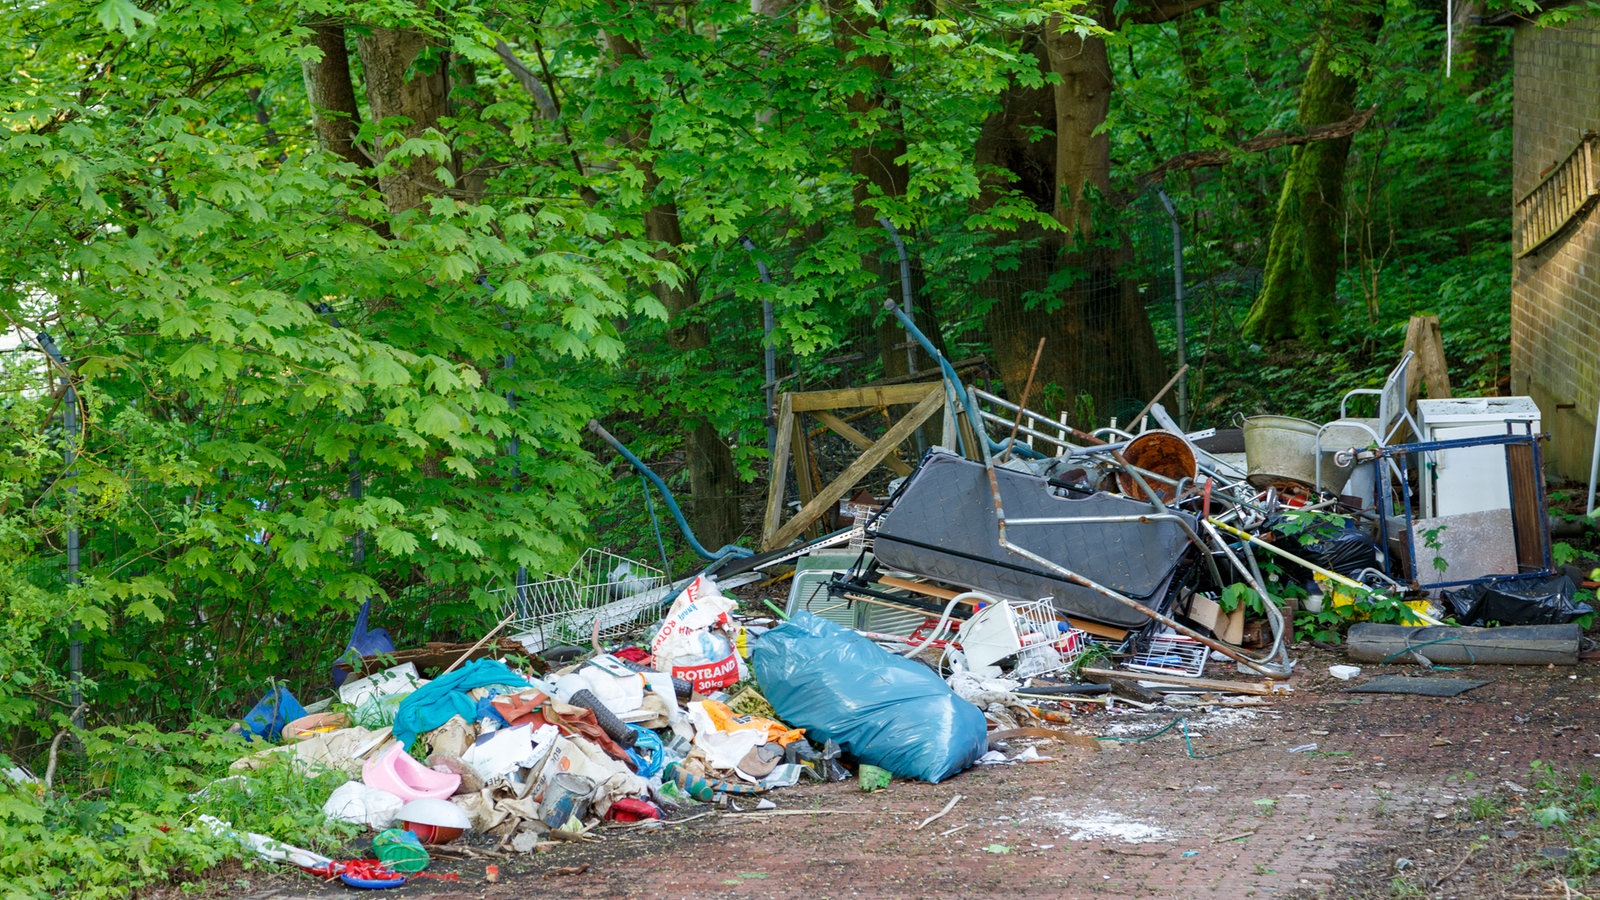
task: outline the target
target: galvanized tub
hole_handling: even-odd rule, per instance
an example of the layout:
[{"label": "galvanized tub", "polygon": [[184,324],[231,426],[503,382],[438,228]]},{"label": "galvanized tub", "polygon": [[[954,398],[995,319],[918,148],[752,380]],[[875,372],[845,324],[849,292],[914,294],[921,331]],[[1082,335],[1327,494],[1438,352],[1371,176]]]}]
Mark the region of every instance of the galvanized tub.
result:
[{"label": "galvanized tub", "polygon": [[1307,420],[1284,416],[1264,415],[1245,418],[1243,428],[1248,477],[1251,484],[1263,487],[1282,481],[1293,481],[1312,487],[1316,480],[1317,444],[1318,424]]}]

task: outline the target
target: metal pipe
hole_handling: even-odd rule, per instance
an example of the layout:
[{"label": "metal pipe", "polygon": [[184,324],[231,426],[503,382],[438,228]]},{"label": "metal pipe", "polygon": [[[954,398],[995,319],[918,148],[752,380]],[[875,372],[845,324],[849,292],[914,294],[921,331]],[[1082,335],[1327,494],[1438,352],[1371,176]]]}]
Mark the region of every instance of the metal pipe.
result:
[{"label": "metal pipe", "polygon": [[912,319],[891,300],[886,300],[884,306],[900,320],[907,331],[924,349],[938,365],[944,375],[949,389],[959,396],[968,415],[970,424],[977,438],[978,448],[982,461],[988,464],[990,460],[990,442],[983,428],[983,418],[980,414],[975,401],[961,383],[953,367],[917,327]]},{"label": "metal pipe", "polygon": [[706,549],[697,539],[669,488],[649,467],[616,438],[609,433],[597,420],[589,420],[588,428],[611,446],[640,473],[649,479],[661,493],[668,508],[692,549],[697,555],[714,563],[730,558],[746,558],[754,555],[752,550],[734,545],[725,545],[714,553]]},{"label": "metal pipe", "polygon": [[[773,333],[775,326],[774,308],[770,299],[764,298],[762,302],[763,326],[763,342],[764,388],[766,404],[767,442],[770,457],[776,451],[776,397],[775,351],[773,343]],[[740,243],[755,262],[760,280],[764,284],[771,285],[771,278],[767,265],[755,255],[756,246],[748,236],[741,236]]]},{"label": "metal pipe", "polygon": [[[77,412],[78,399],[71,377],[71,373],[59,349],[47,332],[40,331],[36,336],[36,341],[59,371],[63,390],[63,447],[64,479],[69,497],[68,507],[67,554],[67,578],[69,587],[80,585],[80,535],[78,521],[77,489],[73,479],[75,475],[76,444],[79,427]],[[71,720],[75,729],[84,727],[84,708],[82,686],[82,656],[83,642],[77,633],[81,625],[75,620],[71,627],[73,635],[69,643],[69,666],[70,698],[73,709]]]},{"label": "metal pipe", "polygon": [[1274,633],[1274,649],[1260,660],[1269,665],[1273,660],[1281,657],[1285,673],[1292,667],[1287,658],[1287,651],[1284,645],[1285,625],[1282,615],[1271,600],[1253,555],[1247,555],[1250,565],[1246,568],[1214,527],[1208,521],[1205,526],[1218,548],[1242,575],[1250,587],[1262,598],[1263,606]]},{"label": "metal pipe", "polygon": [[1096,516],[1072,518],[1041,518],[1007,519],[1007,526],[1086,524],[1147,524],[1163,521],[1170,521],[1178,524],[1192,544],[1203,551],[1210,574],[1216,583],[1221,583],[1220,572],[1216,569],[1214,560],[1210,558],[1208,546],[1200,537],[1187,517],[1176,513],[1165,512],[1161,513],[1124,516]]},{"label": "metal pipe", "polygon": [[1596,485],[1597,477],[1600,477],[1600,402],[1597,402],[1596,413],[1596,424],[1589,477],[1589,488],[1585,515],[1592,516],[1596,508]]},{"label": "metal pipe", "polygon": [[999,543],[1002,547],[1049,568],[1067,580],[1107,597],[1204,645],[1272,679],[1282,679],[1288,677],[1286,673],[1255,661],[1233,648],[1204,635],[1107,587],[1065,568],[1054,562],[1011,543],[1006,538],[1002,521]]},{"label": "metal pipe", "polygon": [[[904,245],[895,227],[887,216],[879,217],[880,224],[887,230],[898,254],[901,285],[902,305],[907,316],[914,320],[913,297],[908,256]],[[914,343],[908,332],[907,360],[908,372],[915,372],[919,368],[916,364]]]},{"label": "metal pipe", "polygon": [[[1282,549],[1256,536],[1235,527],[1212,518],[1207,520],[1212,525],[1235,537],[1242,539],[1315,572],[1341,585],[1366,593],[1372,592],[1371,588],[1348,577],[1316,565],[1296,555]],[[1421,612],[1412,610],[1411,614],[1426,624],[1435,625],[1443,624],[1440,620]]]},{"label": "metal pipe", "polygon": [[1157,187],[1156,192],[1171,221],[1173,234],[1174,274],[1174,305],[1177,348],[1177,360],[1181,379],[1178,386],[1179,421],[1186,430],[1189,422],[1188,408],[1185,312],[1185,288],[1183,266],[1183,241],[1181,221],[1170,198],[1161,187]]},{"label": "metal pipe", "polygon": [[[520,465],[519,461],[520,441],[517,433],[512,430],[508,446],[508,454],[511,461],[511,475],[513,480],[520,488]],[[523,595],[529,582],[526,565],[519,565],[515,575],[515,596],[520,600],[525,599]],[[516,410],[518,402],[516,392],[508,385],[503,394],[510,410]],[[508,353],[503,357],[502,367],[508,374],[513,374],[515,369],[515,355]]]},{"label": "metal pipe", "polygon": [[[1072,427],[1024,409],[1020,406],[983,390],[974,388],[971,392],[979,398],[983,399],[1011,412],[1028,412],[1030,416],[1040,421],[1048,422],[1050,427],[1058,431],[1064,431],[1094,444],[1100,444],[1105,442],[1092,434],[1086,433]],[[1010,421],[991,414],[985,414],[985,417],[1009,425]],[[1061,443],[1060,439],[1055,439],[1055,443]]]}]

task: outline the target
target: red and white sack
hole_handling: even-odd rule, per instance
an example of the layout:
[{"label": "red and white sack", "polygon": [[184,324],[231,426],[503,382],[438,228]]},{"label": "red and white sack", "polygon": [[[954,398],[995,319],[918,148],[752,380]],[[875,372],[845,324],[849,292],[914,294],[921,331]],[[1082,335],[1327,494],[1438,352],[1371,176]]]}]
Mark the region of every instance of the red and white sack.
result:
[{"label": "red and white sack", "polygon": [[651,648],[656,670],[690,682],[696,691],[704,693],[733,685],[741,679],[741,662],[729,634],[735,626],[729,615],[736,607],[736,603],[720,593],[714,580],[701,574],[675,600],[652,643]]}]

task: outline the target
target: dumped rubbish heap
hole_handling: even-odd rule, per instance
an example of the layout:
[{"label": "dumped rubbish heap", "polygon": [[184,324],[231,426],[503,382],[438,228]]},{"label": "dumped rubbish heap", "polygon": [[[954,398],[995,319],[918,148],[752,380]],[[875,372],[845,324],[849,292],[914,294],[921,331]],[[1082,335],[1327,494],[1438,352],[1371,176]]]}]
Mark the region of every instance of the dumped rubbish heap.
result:
[{"label": "dumped rubbish heap", "polygon": [[[1527,489],[1517,467],[1537,474],[1539,437],[1531,426],[1453,440],[1401,443],[1391,395],[1375,424],[1345,418],[1324,425],[1273,415],[1246,420],[1241,433],[1183,432],[1155,400],[1130,430],[1079,431],[1019,406],[984,410],[993,398],[946,375],[947,436],[880,497],[867,492],[783,529],[816,535],[757,554],[723,547],[704,570],[678,580],[641,563],[592,549],[567,575],[505,589],[502,625],[471,647],[394,653],[359,624],[335,710],[304,711],[281,689],[245,721],[252,734],[283,742],[266,751],[344,770],[351,779],[326,802],[325,814],[376,830],[374,862],[352,866],[246,835],[233,835],[265,854],[347,881],[405,877],[432,846],[470,832],[500,851],[523,852],[590,838],[615,823],[645,826],[707,804],[733,810],[772,803],[767,795],[806,781],[858,779],[869,789],[894,776],[938,783],[976,764],[1022,758],[1002,752],[996,736],[1093,741],[1097,719],[1121,707],[1261,701],[1291,689],[1294,618],[1329,629],[1368,619],[1369,639],[1351,631],[1352,645],[1399,648],[1380,661],[1464,651],[1481,662],[1502,630],[1455,627],[1484,617],[1543,628],[1539,655],[1509,649],[1497,662],[1575,662],[1583,607],[1551,566],[1541,480]],[[1425,517],[1414,514],[1413,483],[1431,476],[1413,457],[1487,450],[1506,465],[1504,494],[1442,522],[1437,491]],[[1438,538],[1453,528],[1476,536],[1466,550]],[[1384,389],[1404,383],[1404,361]],[[634,465],[654,474],[596,426]],[[826,505],[858,486],[844,484]]]}]

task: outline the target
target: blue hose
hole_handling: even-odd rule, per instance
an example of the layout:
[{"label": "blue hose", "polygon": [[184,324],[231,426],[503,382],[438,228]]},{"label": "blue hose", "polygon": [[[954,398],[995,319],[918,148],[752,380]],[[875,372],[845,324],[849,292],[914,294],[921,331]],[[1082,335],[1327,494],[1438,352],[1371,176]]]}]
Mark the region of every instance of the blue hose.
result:
[{"label": "blue hose", "polygon": [[674,519],[694,552],[702,558],[712,562],[733,558],[747,558],[754,555],[754,551],[731,544],[722,547],[714,553],[708,550],[698,541],[672,493],[662,479],[624,445],[595,420],[590,420],[589,429],[609,444],[658,489]]}]

